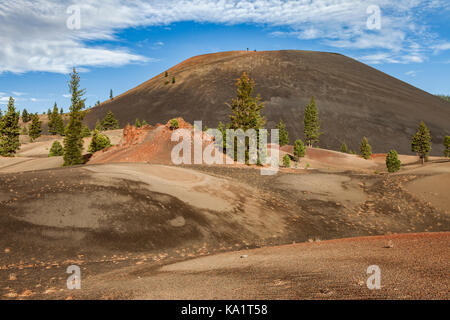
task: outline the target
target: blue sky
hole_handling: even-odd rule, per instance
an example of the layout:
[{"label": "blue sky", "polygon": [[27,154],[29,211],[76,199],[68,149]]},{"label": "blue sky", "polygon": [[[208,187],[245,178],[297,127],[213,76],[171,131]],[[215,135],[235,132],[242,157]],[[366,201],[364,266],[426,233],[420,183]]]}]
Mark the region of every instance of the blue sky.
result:
[{"label": "blue sky", "polygon": [[67,81],[72,65],[81,70],[81,83],[87,92],[87,107],[108,98],[110,89],[117,95],[130,89],[172,66],[194,55],[221,51],[250,49],[267,50],[293,49],[338,52],[356,59],[431,93],[450,94],[450,0],[399,0],[395,1],[379,0],[366,1],[362,0],[298,0],[294,1],[272,0],[206,0],[180,1],[176,0],[134,1],[112,0],[101,1],[0,0],[0,105],[3,110],[10,95],[14,97],[18,108],[36,112],[46,111],[55,101],[67,111],[69,104]]}]

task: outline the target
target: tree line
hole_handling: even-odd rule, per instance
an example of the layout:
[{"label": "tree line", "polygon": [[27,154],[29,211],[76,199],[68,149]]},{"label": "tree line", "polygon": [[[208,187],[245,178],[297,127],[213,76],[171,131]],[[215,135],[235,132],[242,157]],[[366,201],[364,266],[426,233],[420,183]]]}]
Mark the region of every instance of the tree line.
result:
[{"label": "tree line", "polygon": [[[245,71],[236,83],[237,91],[237,97],[228,105],[231,109],[230,122],[226,125],[219,121],[218,128],[222,133],[223,141],[220,141],[224,150],[229,146],[225,138],[225,133],[226,129],[242,129],[244,132],[249,129],[254,129],[257,131],[263,128],[266,122],[265,118],[261,115],[264,105],[259,95],[253,96],[254,80],[249,78]],[[319,119],[319,111],[314,97],[311,97],[310,103],[306,105],[304,111],[303,122],[304,126],[303,133],[304,142],[300,139],[295,139],[293,151],[295,162],[306,155],[306,146],[313,147],[319,143],[321,133],[321,123]],[[411,140],[411,151],[417,154],[422,164],[428,160],[428,156],[432,146],[431,139],[431,135],[425,123],[421,121],[416,133]],[[399,170],[401,166],[397,151],[392,148],[386,156],[385,162],[389,172],[394,172]],[[290,143],[288,131],[284,122],[281,118],[276,127],[279,131],[279,146],[281,147]],[[371,159],[372,155],[372,149],[367,137],[363,137],[361,142],[359,155],[366,160]],[[446,136],[444,140],[444,155],[450,158],[450,136]],[[356,152],[349,150],[344,141],[341,146],[341,152],[357,154]],[[291,158],[286,154],[283,159],[283,165],[289,168]]]},{"label": "tree line", "polygon": [[[93,136],[87,152],[95,152],[111,145],[110,140],[106,135],[100,133],[100,131],[120,128],[118,122],[110,111],[96,128],[92,134],[89,128],[82,122],[86,114],[84,94],[86,89],[80,89],[80,78],[74,67],[70,75],[69,88],[71,95],[71,104],[69,110],[67,127],[63,117],[63,109],[58,107],[55,102],[53,110],[47,110],[48,122],[48,130],[49,134],[63,136],[63,146],[57,139],[52,145],[50,149],[49,156],[63,156],[65,166],[75,165],[83,163],[83,138]],[[20,112],[16,110],[14,98],[10,97],[5,115],[0,111],[0,156],[14,156],[20,147],[20,134],[28,135],[31,143],[42,135],[42,121],[37,113],[29,113],[25,108],[22,112],[22,116],[23,128],[21,132],[19,124],[20,116]]]}]

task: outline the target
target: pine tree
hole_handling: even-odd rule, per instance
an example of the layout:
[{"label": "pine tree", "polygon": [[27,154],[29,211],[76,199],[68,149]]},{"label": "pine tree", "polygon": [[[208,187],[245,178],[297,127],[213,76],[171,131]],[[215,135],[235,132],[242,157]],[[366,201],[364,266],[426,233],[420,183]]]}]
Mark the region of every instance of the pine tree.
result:
[{"label": "pine tree", "polygon": [[60,113],[62,116],[64,112],[62,106],[60,109]]},{"label": "pine tree", "polygon": [[398,153],[394,150],[389,150],[391,151],[387,154],[385,162],[386,162],[386,166],[388,170],[388,172],[395,172],[400,170],[401,166],[401,162],[398,158]]},{"label": "pine tree", "polygon": [[82,121],[85,115],[83,109],[85,106],[85,99],[81,98],[85,94],[85,89],[80,89],[80,78],[74,67],[69,84],[69,88],[72,96],[69,116],[70,116],[68,124],[65,131],[64,146],[64,166],[83,164],[82,149],[83,151],[82,126]]},{"label": "pine tree", "polygon": [[58,109],[56,102],[55,103],[53,109],[53,110],[49,115],[48,130],[50,134],[54,135],[58,134],[62,134],[64,129],[64,123],[62,119],[62,116],[59,114]]},{"label": "pine tree", "polygon": [[304,122],[304,135],[305,143],[310,147],[312,147],[314,143],[319,143],[319,136],[321,135],[320,128],[320,124],[318,111],[314,97],[311,97],[311,102],[307,105],[305,109]]},{"label": "pine tree", "polygon": [[175,77],[172,77],[172,84],[175,84],[176,82],[176,81]]},{"label": "pine tree", "polygon": [[102,126],[99,120],[97,119],[96,123],[95,130],[99,131],[99,132],[103,130]]},{"label": "pine tree", "polygon": [[241,129],[245,131],[248,129],[259,129],[264,127],[265,120],[260,113],[264,106],[258,93],[256,99],[253,95],[254,80],[249,78],[245,72],[244,72],[241,77],[237,82],[237,98],[233,99],[231,104],[227,104],[231,109],[232,113],[230,117],[231,123],[231,129]]},{"label": "pine tree", "polygon": [[20,131],[18,123],[19,122],[20,114],[15,108],[14,104],[14,100],[11,96],[8,103],[7,111],[1,120],[0,127],[0,137],[1,135],[0,144],[0,155],[5,156],[13,156],[19,148],[20,144],[19,139]]},{"label": "pine tree", "polygon": [[346,144],[345,142],[341,144],[341,152],[344,153],[348,153],[348,149]]},{"label": "pine tree", "polygon": [[279,131],[279,147],[290,144],[289,143],[289,141],[288,132],[284,123],[282,119],[280,119],[278,126],[277,124],[277,128]]},{"label": "pine tree", "polygon": [[302,157],[304,157],[306,153],[306,149],[301,139],[297,139],[294,143],[294,151],[293,151],[295,158],[296,156],[297,161]]},{"label": "pine tree", "polygon": [[48,158],[49,157],[57,156],[61,156],[64,154],[64,150],[60,142],[56,140],[57,141],[54,141],[49,152]]},{"label": "pine tree", "polygon": [[421,160],[422,164],[424,164],[424,162],[427,157],[429,152],[430,152],[432,143],[431,142],[431,136],[429,131],[427,127],[423,121],[421,121],[418,129],[415,135],[413,136],[411,146],[412,151],[417,153],[419,156]]},{"label": "pine tree", "polygon": [[101,125],[103,130],[110,130],[119,129],[119,124],[117,120],[112,112],[113,111],[108,111],[108,112],[103,120],[102,119]]},{"label": "pine tree", "polygon": [[360,148],[360,156],[367,160],[371,158],[372,153],[371,149],[372,150],[367,138],[365,137],[363,137]]},{"label": "pine tree", "polygon": [[29,135],[31,142],[41,136],[42,130],[41,122],[37,113],[33,115],[31,125],[30,123],[29,130]]},{"label": "pine tree", "polygon": [[93,153],[94,153],[107,147],[111,146],[110,139],[105,135],[96,130],[95,130],[90,144],[89,147],[88,152]]},{"label": "pine tree", "polygon": [[[229,129],[240,129],[245,132],[250,129],[254,129],[258,135],[259,129],[263,128],[266,122],[265,118],[261,116],[261,112],[264,107],[264,103],[259,101],[261,100],[259,93],[256,97],[253,97],[254,80],[249,78],[247,74],[244,71],[243,73],[236,83],[237,89],[237,97],[233,99],[231,104],[227,104],[231,109],[232,114],[230,116],[231,123],[228,125]],[[245,159],[246,163],[249,159],[249,139],[246,137],[245,146],[246,144]],[[235,143],[234,157],[237,158],[237,144],[239,143]],[[261,162],[258,156],[257,163]],[[237,142],[237,137],[235,141]]]},{"label": "pine tree", "polygon": [[53,106],[53,110],[52,112],[48,114],[48,132],[53,135],[54,135],[57,133],[56,128],[56,123],[58,120],[56,119],[60,116],[58,112],[58,107],[55,101],[55,105]]},{"label": "pine tree", "polygon": [[65,128],[64,121],[61,115],[58,115],[56,119],[56,131],[58,135],[64,136],[65,132]]},{"label": "pine tree", "polygon": [[30,121],[31,119],[30,120],[30,115],[26,109],[23,109],[22,114],[22,119],[23,123],[26,123]]},{"label": "pine tree", "polygon": [[141,126],[141,124],[138,118],[136,118],[135,125],[135,127],[140,128]]},{"label": "pine tree", "polygon": [[51,112],[51,111],[50,107],[47,112],[47,115],[50,116]]},{"label": "pine tree", "polygon": [[91,132],[88,126],[87,126],[83,124],[82,132],[82,136],[83,138],[91,136]]},{"label": "pine tree", "polygon": [[445,146],[444,153],[445,157],[450,157],[450,136],[445,136],[444,143],[444,148]]},{"label": "pine tree", "polygon": [[285,154],[287,155],[284,155],[283,160],[283,166],[286,167],[290,167],[290,159],[289,155]]},{"label": "pine tree", "polygon": [[110,91],[110,99],[113,100],[113,92],[111,88]]}]

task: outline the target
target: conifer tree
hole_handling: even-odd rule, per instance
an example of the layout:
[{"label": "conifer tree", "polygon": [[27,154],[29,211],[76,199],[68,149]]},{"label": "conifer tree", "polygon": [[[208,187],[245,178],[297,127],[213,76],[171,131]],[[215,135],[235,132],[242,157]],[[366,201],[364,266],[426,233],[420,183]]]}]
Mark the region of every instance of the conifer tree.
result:
[{"label": "conifer tree", "polygon": [[91,136],[91,132],[88,126],[83,124],[82,132],[82,136],[83,138]]},{"label": "conifer tree", "polygon": [[141,127],[141,124],[138,118],[136,118],[135,125],[138,129],[139,128]]},{"label": "conifer tree", "polygon": [[110,91],[110,99],[113,100],[113,92],[111,88]]},{"label": "conifer tree", "polygon": [[290,159],[289,155],[285,154],[287,155],[284,155],[283,160],[283,166],[286,167],[290,167]]},{"label": "conifer tree", "polygon": [[82,127],[82,121],[85,115],[83,109],[85,106],[85,99],[82,99],[86,89],[80,89],[80,78],[74,67],[69,84],[69,89],[72,96],[71,99],[71,103],[69,115],[70,116],[68,124],[65,131],[64,146],[64,166],[69,166],[83,163],[82,150],[83,150]]},{"label": "conifer tree", "polygon": [[388,172],[395,172],[400,170],[401,166],[401,162],[398,158],[398,152],[397,154],[396,150],[389,150],[391,151],[387,154],[385,162],[386,162],[386,166],[388,170]]},{"label": "conifer tree", "polygon": [[58,108],[56,102],[55,103],[53,109],[53,110],[49,115],[48,132],[53,135],[59,134],[62,135],[64,134],[64,122],[61,115],[58,111]]},{"label": "conifer tree", "polygon": [[371,158],[372,152],[372,150],[367,138],[365,137],[363,137],[360,148],[360,156],[367,160]]},{"label": "conifer tree", "polygon": [[310,147],[312,147],[314,143],[319,143],[319,136],[321,135],[320,128],[319,114],[314,97],[311,97],[310,105],[309,103],[305,108],[304,123],[304,135],[305,143]]},{"label": "conifer tree", "polygon": [[99,120],[97,119],[96,123],[95,130],[99,131],[99,132],[103,130],[102,126]]},{"label": "conifer tree", "polygon": [[48,158],[49,157],[58,156],[62,156],[64,153],[63,147],[62,147],[61,143],[57,140],[55,141],[54,141],[49,152]]},{"label": "conifer tree", "polygon": [[444,143],[444,153],[445,157],[450,157],[450,136],[445,136]]},{"label": "conifer tree", "polygon": [[277,128],[279,131],[279,147],[290,144],[289,143],[289,141],[288,132],[284,123],[282,119],[280,119],[278,126],[277,124]]},{"label": "conifer tree", "polygon": [[60,109],[60,113],[62,116],[64,112],[62,106]]},{"label": "conifer tree", "polygon": [[424,164],[424,162],[427,157],[429,152],[430,152],[432,143],[431,142],[431,136],[429,131],[427,127],[423,121],[421,121],[418,129],[415,135],[413,136],[411,146],[412,151],[417,153],[419,156],[421,160],[422,164]]},{"label": "conifer tree", "polygon": [[10,97],[5,115],[1,118],[0,127],[0,155],[5,156],[13,156],[20,147],[19,137],[20,133],[19,125],[18,124],[20,116],[19,112],[15,110],[14,99]]},{"label": "conifer tree", "polygon": [[261,99],[258,93],[257,97],[253,97],[254,80],[249,78],[245,71],[237,82],[237,97],[233,99],[231,105],[228,103],[232,113],[230,117],[231,123],[231,129],[241,129],[245,131],[248,129],[258,129],[263,128],[266,119],[260,115],[261,111],[264,107],[264,103],[260,102]]},{"label": "conifer tree", "polygon": [[23,123],[26,123],[30,121],[31,119],[30,120],[30,115],[26,109],[23,109],[22,114],[22,119]]},{"label": "conifer tree", "polygon": [[341,152],[344,153],[348,153],[348,148],[345,142],[341,144]]},{"label": "conifer tree", "polygon": [[301,139],[297,139],[294,143],[294,151],[293,151],[295,158],[296,156],[297,161],[302,157],[304,157],[306,153],[306,149]]},{"label": "conifer tree", "polygon": [[101,125],[102,129],[105,130],[110,130],[119,129],[119,124],[117,120],[114,116],[113,112],[110,109],[106,115],[104,119],[102,120]]},{"label": "conifer tree", "polygon": [[[254,80],[249,78],[247,74],[244,71],[243,73],[236,83],[237,89],[237,97],[233,99],[231,104],[227,104],[231,109],[231,111],[229,128],[234,130],[239,129],[243,130],[245,132],[249,129],[254,129],[258,135],[258,130],[264,127],[266,120],[261,114],[261,112],[264,107],[264,103],[260,102],[261,98],[259,94],[255,97],[253,96],[254,84]],[[247,162],[249,158],[249,139],[246,137],[245,146],[246,144],[245,161]],[[236,137],[234,155],[236,160],[237,154],[237,139]],[[260,163],[259,156],[256,162]]]},{"label": "conifer tree", "polygon": [[42,130],[41,122],[37,113],[32,116],[32,121],[29,127],[29,134],[28,132],[31,141],[33,141],[39,137],[41,136]]},{"label": "conifer tree", "polygon": [[110,139],[105,135],[96,130],[95,130],[90,144],[89,147],[88,152],[93,153],[94,153],[107,147],[111,146]]}]

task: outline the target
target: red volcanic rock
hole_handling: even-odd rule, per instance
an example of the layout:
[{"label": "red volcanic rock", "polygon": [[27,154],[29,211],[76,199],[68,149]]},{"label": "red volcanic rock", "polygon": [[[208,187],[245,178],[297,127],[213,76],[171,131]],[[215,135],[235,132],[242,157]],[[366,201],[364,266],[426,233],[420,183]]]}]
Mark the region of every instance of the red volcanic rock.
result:
[{"label": "red volcanic rock", "polygon": [[[120,143],[107,149],[96,152],[89,160],[89,164],[102,163],[127,162],[146,162],[164,164],[171,164],[171,151],[178,141],[171,141],[171,136],[174,131],[170,129],[170,120],[164,125],[159,124],[154,127],[149,125],[139,128],[134,126],[128,125],[123,129],[123,136]],[[175,118],[178,120],[179,128],[190,130],[192,142],[194,140],[194,133],[193,126],[182,118]],[[210,136],[202,132],[201,137],[203,147],[213,142]],[[191,152],[192,158],[194,154],[192,147]]]}]

